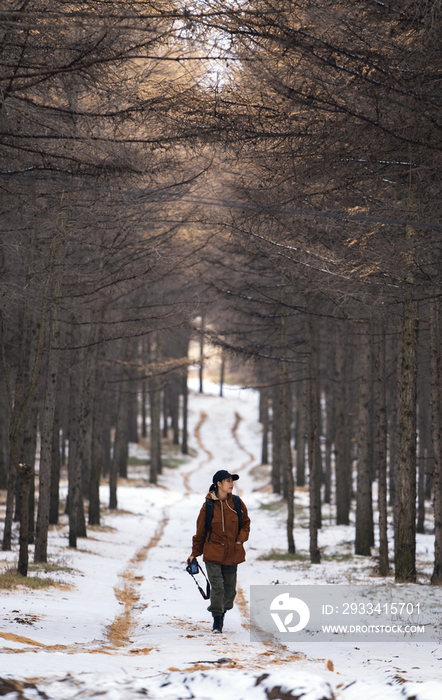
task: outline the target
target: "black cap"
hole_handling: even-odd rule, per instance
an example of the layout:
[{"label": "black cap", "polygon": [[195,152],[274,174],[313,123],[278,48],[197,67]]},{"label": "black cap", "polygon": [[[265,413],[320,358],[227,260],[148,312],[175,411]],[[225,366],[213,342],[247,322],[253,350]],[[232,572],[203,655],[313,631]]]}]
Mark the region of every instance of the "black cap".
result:
[{"label": "black cap", "polygon": [[213,483],[215,486],[219,482],[224,480],[225,479],[232,478],[233,482],[239,479],[239,476],[236,474],[231,474],[226,470],[219,470],[214,474],[213,479]]}]

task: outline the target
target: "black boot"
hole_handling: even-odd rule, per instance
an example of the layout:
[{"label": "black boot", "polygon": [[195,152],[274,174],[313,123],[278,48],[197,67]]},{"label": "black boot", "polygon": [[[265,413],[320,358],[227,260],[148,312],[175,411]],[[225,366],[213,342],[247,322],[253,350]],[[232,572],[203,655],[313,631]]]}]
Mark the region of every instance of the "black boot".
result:
[{"label": "black boot", "polygon": [[215,633],[220,633],[222,632],[224,615],[217,615],[213,616],[213,626],[212,631]]}]

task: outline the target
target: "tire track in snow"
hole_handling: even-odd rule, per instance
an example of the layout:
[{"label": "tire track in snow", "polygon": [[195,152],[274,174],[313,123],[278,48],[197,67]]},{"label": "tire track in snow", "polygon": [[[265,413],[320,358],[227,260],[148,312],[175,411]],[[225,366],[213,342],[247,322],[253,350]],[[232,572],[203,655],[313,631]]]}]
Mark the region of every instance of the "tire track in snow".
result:
[{"label": "tire track in snow", "polygon": [[[106,628],[107,643],[93,646],[89,642],[72,645],[54,644],[46,644],[27,637],[12,633],[0,632],[0,638],[25,645],[23,649],[2,649],[2,653],[25,653],[31,650],[42,649],[67,653],[109,653],[117,650],[121,652],[123,647],[131,643],[129,636],[138,623],[134,618],[134,613],[139,614],[140,610],[145,609],[148,605],[138,605],[140,598],[139,590],[145,577],[139,574],[140,568],[144,563],[152,549],[157,546],[163,535],[169,519],[164,508],[155,532],[146,545],[137,550],[128,563],[124,570],[119,576],[119,583],[114,587],[115,596],[119,604],[123,606],[122,610]],[[151,648],[142,649],[137,648],[137,654],[149,653]]]},{"label": "tire track in snow", "polygon": [[[235,422],[231,431],[234,439],[239,449],[247,454],[248,458],[238,469],[238,471],[244,469],[252,464],[255,460],[255,456],[245,448],[241,443],[238,436],[238,428],[243,418],[236,410],[235,413]],[[240,585],[238,583],[237,588],[236,603],[240,611],[242,620],[240,621],[244,629],[249,629],[250,625],[249,621],[250,617],[249,613],[249,609],[244,592]],[[237,487],[238,495],[241,495],[242,491],[240,487]]]},{"label": "tire track in snow", "polygon": [[[261,643],[270,649],[263,656],[271,655],[274,656],[273,662],[286,663],[288,654],[291,660],[302,658],[298,655],[291,655],[286,646],[277,640],[271,635],[266,635],[260,630],[254,628],[255,632],[261,639]],[[235,603],[240,611],[242,628],[249,630],[254,623],[250,620],[250,614],[249,605],[241,585],[237,583],[237,594],[235,599]],[[247,450],[242,444],[238,436],[238,430],[240,423],[244,418],[235,410],[235,422],[231,431],[234,439],[239,449],[247,455],[248,459],[239,467],[237,471],[247,468],[255,461],[255,455]],[[238,485],[237,490],[239,495],[241,495],[241,489]]]},{"label": "tire track in snow", "polygon": [[[59,644],[51,645],[47,645],[43,642],[39,642],[31,638],[25,637],[14,633],[0,632],[0,638],[17,643],[24,644],[34,648],[42,648],[53,651],[73,651],[74,647]],[[30,650],[26,648],[22,649],[11,649],[5,648],[1,650],[1,654],[12,653],[24,653]]]},{"label": "tire track in snow", "polygon": [[[110,645],[104,645],[101,650],[105,651],[110,649],[117,650],[131,643],[130,636],[137,624],[133,616],[133,611],[137,610],[137,614],[148,606],[146,605],[138,605],[140,598],[139,589],[144,579],[142,575],[136,575],[140,567],[148,557],[150,550],[157,546],[163,535],[169,519],[163,510],[163,516],[157,527],[155,533],[146,546],[137,551],[130,561],[120,577],[120,583],[114,588],[117,601],[123,606],[122,612],[108,625],[106,634]],[[213,454],[204,445],[201,438],[200,429],[208,417],[205,411],[201,411],[199,421],[194,430],[194,435],[199,447],[207,456],[200,462],[196,468],[183,475],[186,496],[191,492],[189,482],[190,476],[202,466],[213,459]],[[151,648],[137,649],[137,653],[149,653]]]},{"label": "tire track in snow", "polygon": [[208,418],[206,411],[200,410],[200,418],[194,430],[194,437],[201,451],[205,453],[207,457],[200,461],[197,466],[187,473],[183,474],[184,487],[185,495],[189,495],[191,493],[191,489],[189,481],[191,476],[203,466],[211,461],[214,457],[213,453],[204,446],[201,436],[201,428]]},{"label": "tire track in snow", "polygon": [[[123,611],[106,627],[106,635],[110,645],[103,645],[100,650],[105,651],[111,649],[116,650],[130,643],[129,635],[137,624],[133,616],[133,611],[137,610],[138,615],[140,608],[144,609],[147,605],[137,606],[140,598],[139,589],[145,577],[137,573],[147,558],[151,549],[157,546],[163,535],[169,519],[163,509],[163,514],[154,534],[146,545],[138,550],[130,560],[120,577],[120,582],[114,589],[116,598],[119,604],[123,605]],[[152,650],[150,648],[143,650],[137,649],[138,653],[142,652],[147,653]]]},{"label": "tire track in snow", "polygon": [[[207,646],[215,651],[216,655],[222,657],[223,668],[257,668],[265,670],[268,666],[269,662],[280,665],[290,664],[300,659],[303,655],[293,654],[282,644],[272,638],[263,638],[257,654],[250,659],[250,646],[241,642],[233,641],[228,632],[228,619],[225,634],[212,636],[210,631],[211,625],[210,620],[203,624],[189,621],[180,617],[174,617],[173,624],[176,628],[185,632],[184,639],[208,637]],[[184,496],[191,493],[189,481],[192,475],[214,459],[214,455],[204,444],[201,434],[201,428],[210,418],[203,409],[194,430],[194,436],[199,448],[204,455],[195,468],[183,475],[185,490]],[[234,421],[230,432],[239,450],[247,455],[246,461],[239,466],[237,471],[248,468],[255,460],[255,456],[242,445],[238,435],[238,427],[243,419],[239,412],[234,412]],[[239,611],[242,627],[246,630],[250,630],[249,608],[247,599],[242,588],[238,584],[235,604]],[[212,669],[215,662],[204,662],[198,661],[187,665],[184,669],[172,667],[168,671],[184,671],[189,672]],[[137,650],[147,654],[151,649]]]},{"label": "tire track in snow", "polygon": [[[250,661],[243,664],[240,658],[245,647],[243,643],[238,644],[229,639],[227,629],[225,635],[215,635],[208,641],[207,645],[216,649],[216,653],[223,656],[223,668],[242,668],[250,665]],[[255,461],[255,456],[243,446],[238,436],[238,428],[243,418],[236,410],[233,424],[230,431],[236,446],[247,455],[247,459],[235,471],[245,469]],[[248,631],[250,627],[248,604],[243,589],[237,584],[237,594],[235,602],[240,614],[242,627]],[[213,459],[213,455],[205,446],[201,438],[200,429],[209,416],[201,410],[201,417],[195,429],[195,437],[200,448],[208,457],[199,464],[197,469]],[[187,638],[205,636],[210,633],[209,623],[206,629],[200,630],[196,624],[189,624],[189,621],[178,619],[176,620],[188,633]],[[212,668],[213,667],[202,662],[195,662],[184,669],[188,672]],[[268,655],[275,656],[274,648],[259,655],[259,657],[263,656],[262,664],[268,664]],[[260,662],[252,661],[252,667],[261,668]],[[262,643],[267,647],[273,646],[267,640]],[[281,644],[279,652],[286,650]],[[192,470],[186,477],[190,476],[196,470]],[[293,661],[295,657],[291,656],[289,661]],[[242,489],[237,488],[240,494]],[[285,657],[283,662],[288,662]],[[168,670],[180,670],[174,668]],[[287,652],[283,655],[287,657]]]},{"label": "tire track in snow", "polygon": [[240,423],[243,419],[241,415],[235,410],[235,422],[233,427],[231,431],[234,439],[236,443],[240,450],[244,452],[248,455],[249,459],[238,468],[243,469],[245,468],[255,461],[255,457],[253,453],[249,452],[241,443],[238,437],[237,431]]}]

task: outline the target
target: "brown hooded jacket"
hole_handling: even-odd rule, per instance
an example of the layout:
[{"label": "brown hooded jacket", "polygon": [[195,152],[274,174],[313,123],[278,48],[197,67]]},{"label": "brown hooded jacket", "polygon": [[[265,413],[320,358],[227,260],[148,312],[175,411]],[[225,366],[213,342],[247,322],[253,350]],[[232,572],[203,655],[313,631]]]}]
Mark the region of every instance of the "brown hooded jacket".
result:
[{"label": "brown hooded jacket", "polygon": [[205,542],[206,503],[204,503],[198,516],[196,533],[193,538],[192,556],[197,557],[203,554],[203,561],[229,565],[242,563],[245,559],[245,554],[243,543],[249,538],[250,520],[245,504],[241,501],[241,528],[238,532],[238,517],[234,507],[233,497],[230,492],[226,499],[221,502],[212,490],[206,497],[214,500],[214,513],[211,528],[210,540],[208,535]]}]

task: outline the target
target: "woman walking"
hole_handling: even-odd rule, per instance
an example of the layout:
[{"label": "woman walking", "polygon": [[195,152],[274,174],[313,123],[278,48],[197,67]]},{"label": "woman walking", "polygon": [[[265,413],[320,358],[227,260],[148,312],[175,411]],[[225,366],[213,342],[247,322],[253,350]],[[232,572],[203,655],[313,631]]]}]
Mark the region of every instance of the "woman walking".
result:
[{"label": "woman walking", "polygon": [[189,562],[202,554],[211,588],[209,611],[213,617],[213,632],[222,633],[225,613],[232,608],[236,593],[237,565],[245,560],[244,542],[249,538],[250,521],[245,504],[239,497],[233,495],[234,482],[240,478],[237,474],[230,474],[227,470],[218,470],[213,477],[213,481],[197,519],[196,532],[193,538],[193,547]]}]

